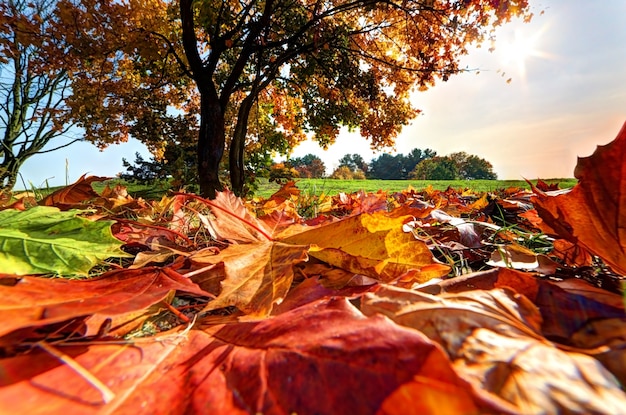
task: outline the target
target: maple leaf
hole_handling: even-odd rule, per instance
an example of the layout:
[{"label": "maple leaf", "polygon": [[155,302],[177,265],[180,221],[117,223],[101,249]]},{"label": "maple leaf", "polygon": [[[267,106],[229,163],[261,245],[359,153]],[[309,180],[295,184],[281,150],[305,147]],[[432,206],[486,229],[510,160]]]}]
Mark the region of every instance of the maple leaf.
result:
[{"label": "maple leaf", "polygon": [[[411,233],[403,232],[402,225],[412,217],[407,215],[397,216],[393,213],[379,211],[371,214],[365,213],[322,226],[285,238],[283,242],[297,244],[314,244],[309,251],[310,255],[332,265],[386,282],[390,281],[411,270],[417,270],[416,279],[421,282],[445,275],[449,272],[449,267],[436,262],[427,246],[423,242],[415,240]],[[415,213],[421,213],[417,208]]]},{"label": "maple leaf", "polygon": [[[204,330],[193,329],[187,334],[162,337],[161,341],[150,341],[129,345],[88,345],[63,347],[63,352],[109,387],[116,397],[104,406],[98,393],[76,374],[50,356],[35,350],[26,355],[0,360],[0,370],[7,375],[0,378],[0,401],[17,413],[31,413],[39,407],[57,413],[136,413],[138,407],[147,407],[154,414],[205,413],[209,407],[212,413],[244,414],[255,413],[275,414],[286,413],[344,413],[375,414],[386,398],[408,382],[413,383],[412,400],[427,414],[437,414],[454,409],[456,414],[472,414],[484,412],[510,413],[507,408],[484,392],[477,391],[455,373],[442,349],[417,331],[403,328],[380,316],[365,317],[345,299],[333,299],[313,302],[263,321],[209,327]],[[442,401],[441,389],[456,391]],[[417,387],[415,379],[422,380]]]},{"label": "maple leaf", "polygon": [[384,314],[400,324],[419,330],[444,347],[451,357],[459,374],[470,381],[477,387],[494,393],[516,406],[521,413],[619,413],[626,403],[626,395],[614,377],[596,360],[589,356],[562,351],[540,335],[541,317],[538,310],[524,297],[507,290],[473,291],[435,296],[393,287],[382,286],[377,291],[365,293],[361,308],[365,315]]},{"label": "maple leaf", "polygon": [[83,211],[74,210],[62,212],[55,207],[39,206],[25,211],[9,210],[0,211],[0,243],[3,251],[0,257],[0,268],[4,274],[22,275],[55,273],[60,275],[87,274],[94,265],[109,257],[129,257],[120,249],[121,243],[111,233],[111,221],[91,221],[79,216]]},{"label": "maple leaf", "polygon": [[63,210],[66,210],[98,197],[101,196],[93,190],[91,185],[93,182],[97,182],[109,180],[111,178],[94,176],[87,177],[83,175],[74,183],[58,190],[49,195],[40,201],[39,204],[43,206],[54,206]]},{"label": "maple leaf", "polygon": [[308,246],[302,245],[292,245],[271,241],[260,241],[255,243],[231,245],[216,255],[211,252],[201,251],[188,257],[191,261],[201,265],[224,263],[225,278],[221,283],[221,290],[218,297],[207,304],[205,310],[213,310],[233,305],[250,315],[262,317],[270,313],[274,304],[281,302],[290,289],[294,276],[293,265],[308,260]]},{"label": "maple leaf", "polygon": [[211,296],[189,280],[171,269],[165,268],[147,267],[139,270],[118,270],[109,272],[90,280],[49,279],[36,277],[22,277],[14,286],[0,285],[0,320],[4,321],[0,328],[0,336],[20,328],[50,324],[96,313],[107,314],[120,314],[144,309],[163,300],[173,289],[201,296]]},{"label": "maple leaf", "polygon": [[613,142],[603,146],[599,146],[590,157],[579,158],[574,174],[579,181],[568,193],[555,196],[550,196],[535,188],[536,195],[532,200],[540,217],[561,237],[573,243],[582,245],[588,251],[602,258],[615,272],[626,275],[626,162],[626,122]]},{"label": "maple leaf", "polygon": [[[274,240],[270,235],[271,231],[248,210],[240,198],[228,191],[218,192],[215,200],[210,201],[194,196],[190,196],[206,203],[211,208],[214,218],[205,217],[203,222],[215,237],[232,242],[229,246],[217,253],[213,250],[202,250],[190,255],[189,260],[198,267],[223,264],[224,277],[218,297],[207,304],[205,311],[231,306],[235,306],[250,315],[261,317],[269,315],[274,305],[282,300],[290,289],[294,276],[293,265],[308,260],[308,245],[287,244]],[[206,275],[201,275],[193,280],[207,279]],[[208,269],[209,274],[217,269]]]},{"label": "maple leaf", "polygon": [[213,201],[206,200],[194,195],[187,196],[200,200],[210,207],[215,219],[208,222],[211,234],[216,238],[236,243],[245,243],[256,242],[260,240],[273,240],[270,235],[271,231],[248,210],[242,200],[228,189],[222,192],[217,192],[216,197]]}]

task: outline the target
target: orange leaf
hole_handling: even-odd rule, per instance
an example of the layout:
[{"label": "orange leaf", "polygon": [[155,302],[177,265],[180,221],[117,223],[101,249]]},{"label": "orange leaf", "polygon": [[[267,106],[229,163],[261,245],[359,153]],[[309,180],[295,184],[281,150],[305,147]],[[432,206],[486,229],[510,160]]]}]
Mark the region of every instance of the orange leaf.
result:
[{"label": "orange leaf", "polygon": [[99,195],[93,189],[90,183],[108,180],[111,179],[106,177],[91,176],[86,178],[86,175],[83,175],[74,183],[56,191],[46,197],[39,202],[40,205],[47,206],[54,206],[63,210],[68,209],[89,200],[99,197]]},{"label": "orange leaf", "polygon": [[23,277],[13,286],[0,285],[0,297],[3,301],[0,305],[0,320],[4,322],[0,327],[0,336],[20,328],[49,324],[96,313],[115,315],[143,309],[164,299],[170,291],[177,290],[202,296],[211,296],[189,280],[172,270],[148,267],[144,269],[112,271],[94,279],[81,281],[61,279],[50,279],[35,277]]},{"label": "orange leaf", "polygon": [[604,146],[599,146],[591,156],[579,159],[574,173],[579,182],[569,193],[552,197],[536,189],[537,195],[532,200],[541,218],[563,238],[581,245],[594,254],[602,258],[615,272],[626,275],[626,162],[626,122],[615,140]]},{"label": "orange leaf", "polygon": [[[493,393],[517,407],[519,413],[619,413],[626,402],[626,395],[612,374],[592,357],[578,353],[566,353],[540,335],[541,317],[538,310],[524,297],[509,290],[471,291],[458,294],[443,294],[437,297],[413,291],[381,286],[377,291],[365,293],[361,308],[365,315],[383,314],[400,324],[422,332],[432,340],[442,345],[451,358],[458,373],[476,387]],[[448,403],[446,409],[455,407]],[[434,396],[440,391],[432,390]]]},{"label": "orange leaf", "polygon": [[209,230],[214,237],[236,243],[246,243],[272,240],[270,235],[271,231],[248,210],[240,198],[229,190],[221,192],[217,192],[216,198],[210,201],[191,194],[186,196],[196,198],[209,206],[216,220],[208,221]]},{"label": "orange leaf", "polygon": [[226,277],[221,283],[221,291],[218,297],[207,304],[205,310],[213,310],[229,306],[234,306],[250,315],[259,316],[265,316],[270,313],[275,303],[281,302],[290,289],[294,275],[293,265],[308,260],[308,246],[290,245],[278,242],[257,242],[259,243],[231,245],[216,255],[202,251],[190,256],[191,261],[201,265],[223,263]]},{"label": "orange leaf", "polygon": [[[387,397],[400,387],[418,376],[423,381],[414,391],[417,400],[421,393],[434,398],[433,384],[444,390],[466,390],[460,395],[447,395],[448,407],[465,408],[465,414],[483,412],[502,412],[502,408],[483,402],[454,371],[445,353],[419,332],[399,327],[382,316],[365,317],[344,298],[311,303],[263,321],[210,327],[204,331],[192,329],[187,336],[180,335],[167,341],[144,342],[131,345],[91,345],[63,347],[63,351],[113,391],[115,397],[109,404],[102,404],[99,394],[77,375],[50,356],[35,350],[28,354],[0,361],[0,402],[14,413],[37,413],[42,408],[51,413],[92,414],[101,413],[136,414],[139,408],[148,408],[151,414],[215,413],[220,414],[279,413],[322,414],[371,414],[376,412]],[[441,401],[427,398],[421,405],[424,414],[440,414]]]}]

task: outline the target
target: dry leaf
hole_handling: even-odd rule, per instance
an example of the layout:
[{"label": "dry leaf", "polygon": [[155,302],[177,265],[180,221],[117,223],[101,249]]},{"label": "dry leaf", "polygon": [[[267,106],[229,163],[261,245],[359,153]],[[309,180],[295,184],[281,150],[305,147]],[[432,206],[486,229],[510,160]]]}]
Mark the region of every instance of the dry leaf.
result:
[{"label": "dry leaf", "polygon": [[473,291],[455,294],[444,294],[440,297],[389,287],[382,287],[374,293],[365,293],[361,309],[367,316],[379,313],[386,315],[398,323],[421,331],[444,347],[453,360],[459,374],[472,382],[475,386],[494,393],[517,407],[520,413],[529,414],[560,413],[603,413],[607,408],[609,413],[619,413],[619,408],[626,407],[626,395],[615,378],[596,360],[583,354],[562,352],[540,335],[541,317],[537,309],[524,297],[515,295],[509,290]]},{"label": "dry leaf", "polygon": [[541,218],[561,237],[573,243],[582,245],[585,249],[602,258],[615,272],[626,275],[626,167],[626,124],[624,124],[616,139],[605,146],[599,146],[590,157],[579,158],[575,171],[575,175],[579,182],[570,192],[553,197],[549,196],[537,189],[537,196],[532,199]]},{"label": "dry leaf", "polygon": [[283,242],[298,244],[315,244],[310,251],[310,255],[324,262],[357,274],[362,274],[383,281],[391,281],[410,270],[417,270],[418,274],[417,279],[421,282],[447,274],[450,267],[436,262],[427,246],[422,241],[416,241],[412,234],[403,231],[401,225],[411,217],[407,216],[396,217],[386,212],[377,212],[372,214],[361,214],[285,238]]},{"label": "dry leaf", "polygon": [[[419,332],[402,328],[381,316],[366,318],[344,298],[310,303],[261,322],[234,324],[190,331],[185,335],[162,336],[161,341],[150,341],[129,345],[92,345],[63,347],[63,351],[113,391],[115,399],[103,406],[98,391],[54,358],[39,351],[0,361],[0,369],[5,376],[0,378],[0,402],[15,413],[40,413],[45,412],[86,415],[99,413],[136,414],[139,408],[150,408],[150,413],[171,415],[195,413],[240,414],[260,413],[269,414],[374,414],[394,391],[410,382],[411,396],[419,400],[423,415],[440,414],[441,408],[456,408],[459,414],[507,413],[506,407],[478,392],[456,374],[444,352]],[[457,391],[459,395],[448,395],[445,404],[441,403],[442,390]]]},{"label": "dry leaf", "polygon": [[98,313],[105,314],[120,314],[143,309],[164,299],[170,291],[176,290],[200,296],[210,296],[193,283],[173,270],[153,267],[134,270],[125,270],[113,271],[91,280],[50,279],[35,277],[23,277],[13,286],[0,285],[0,320],[4,322],[0,327],[0,336],[21,328],[49,324]]},{"label": "dry leaf", "polygon": [[221,284],[221,291],[216,299],[208,303],[205,310],[213,310],[229,306],[234,306],[250,315],[262,317],[270,313],[274,304],[281,302],[291,287],[294,274],[293,266],[308,259],[308,246],[289,245],[278,242],[259,242],[244,244],[232,245],[222,251],[218,255],[201,251],[188,257],[192,262],[201,266],[224,263],[225,278]]}]

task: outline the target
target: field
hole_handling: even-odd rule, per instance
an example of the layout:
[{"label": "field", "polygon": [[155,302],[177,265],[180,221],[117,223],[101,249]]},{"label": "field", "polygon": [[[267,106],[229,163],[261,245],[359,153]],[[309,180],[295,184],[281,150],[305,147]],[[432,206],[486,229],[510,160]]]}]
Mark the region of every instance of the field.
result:
[{"label": "field", "polygon": [[[298,188],[305,194],[310,196],[329,195],[334,195],[342,192],[351,193],[363,190],[367,192],[376,192],[380,190],[394,192],[405,190],[410,186],[417,190],[421,190],[429,186],[439,190],[444,190],[450,187],[457,189],[470,189],[476,192],[488,192],[513,187],[529,189],[530,187],[526,181],[522,180],[436,180],[432,181],[424,180],[341,180],[325,178],[319,179],[295,179]],[[116,178],[106,182],[93,182],[93,189],[99,193],[108,185],[120,184],[127,187],[129,194],[134,197],[142,197],[146,199],[158,199],[169,190],[167,185],[145,185],[130,183]],[[253,196],[267,198],[279,189],[280,185],[270,182],[266,179],[261,179]],[[543,181],[549,184],[557,183],[560,188],[571,188],[578,182],[573,178],[543,179]],[[42,198],[61,187],[49,187],[51,188],[27,189],[34,192],[37,198]],[[536,184],[536,179],[530,181]]]},{"label": "field", "polygon": [[[342,192],[350,193],[362,190],[369,192],[375,192],[379,190],[394,192],[406,189],[410,186],[418,190],[431,186],[435,189],[444,190],[449,187],[458,188],[468,188],[478,192],[487,192],[499,189],[512,187],[529,188],[528,183],[522,180],[459,180],[449,181],[405,180],[346,180],[324,179],[296,179],[297,187],[306,194],[319,195],[323,193],[327,195],[333,195]],[[259,186],[256,196],[267,197],[280,188],[277,184],[264,181]],[[558,183],[561,188],[567,188],[576,185],[577,179],[557,179],[543,180],[547,183]]]}]

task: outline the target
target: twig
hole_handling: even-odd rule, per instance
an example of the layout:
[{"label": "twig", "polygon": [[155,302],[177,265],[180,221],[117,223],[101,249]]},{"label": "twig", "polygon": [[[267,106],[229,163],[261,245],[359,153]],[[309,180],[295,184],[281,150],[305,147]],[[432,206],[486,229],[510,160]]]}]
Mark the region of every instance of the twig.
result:
[{"label": "twig", "polygon": [[36,345],[65,364],[80,376],[97,390],[100,392],[104,405],[110,402],[114,399],[115,395],[108,387],[72,358],[66,354],[49,345],[43,341],[38,341]]}]

